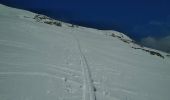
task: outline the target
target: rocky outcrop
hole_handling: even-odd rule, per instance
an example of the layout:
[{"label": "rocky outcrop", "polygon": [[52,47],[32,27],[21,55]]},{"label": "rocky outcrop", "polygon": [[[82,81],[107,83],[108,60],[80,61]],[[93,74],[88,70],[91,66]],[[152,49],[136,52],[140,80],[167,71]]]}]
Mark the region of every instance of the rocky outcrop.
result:
[{"label": "rocky outcrop", "polygon": [[35,15],[33,19],[34,19],[38,22],[49,24],[49,25],[62,26],[62,22],[58,21],[44,15],[36,14],[38,15]]}]

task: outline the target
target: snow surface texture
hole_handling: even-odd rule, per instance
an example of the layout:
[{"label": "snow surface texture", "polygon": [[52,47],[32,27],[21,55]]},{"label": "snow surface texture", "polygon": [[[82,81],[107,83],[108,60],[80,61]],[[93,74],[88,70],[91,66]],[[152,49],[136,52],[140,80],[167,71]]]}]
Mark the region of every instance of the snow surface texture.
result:
[{"label": "snow surface texture", "polygon": [[83,27],[61,22],[61,21],[54,20],[46,16],[32,13],[27,11],[21,10],[0,5],[0,100],[170,100],[170,59],[169,54],[162,52],[137,45],[134,41],[122,33],[114,31],[105,31]]}]

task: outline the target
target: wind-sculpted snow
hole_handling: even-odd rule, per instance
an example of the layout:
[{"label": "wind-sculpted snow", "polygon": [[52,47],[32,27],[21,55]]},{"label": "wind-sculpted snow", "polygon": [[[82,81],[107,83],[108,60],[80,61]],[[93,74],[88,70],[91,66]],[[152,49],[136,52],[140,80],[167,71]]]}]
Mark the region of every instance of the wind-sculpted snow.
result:
[{"label": "wind-sculpted snow", "polygon": [[[170,59],[169,54],[138,45],[130,38],[122,33],[114,31],[106,31],[83,27],[70,24],[55,20],[46,16],[37,14],[0,5],[0,79],[0,100],[169,100],[170,98],[170,72]],[[62,25],[57,24],[58,22]]]}]

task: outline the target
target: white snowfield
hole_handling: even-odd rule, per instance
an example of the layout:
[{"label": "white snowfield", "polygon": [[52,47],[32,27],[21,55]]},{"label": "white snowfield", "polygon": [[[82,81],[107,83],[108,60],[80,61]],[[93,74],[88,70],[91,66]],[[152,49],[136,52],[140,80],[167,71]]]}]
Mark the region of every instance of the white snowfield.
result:
[{"label": "white snowfield", "polygon": [[0,100],[170,100],[170,55],[166,53],[137,45],[135,42],[125,35],[119,32],[113,31],[105,31],[72,25],[51,19],[45,16],[36,14],[26,11],[0,5]]}]

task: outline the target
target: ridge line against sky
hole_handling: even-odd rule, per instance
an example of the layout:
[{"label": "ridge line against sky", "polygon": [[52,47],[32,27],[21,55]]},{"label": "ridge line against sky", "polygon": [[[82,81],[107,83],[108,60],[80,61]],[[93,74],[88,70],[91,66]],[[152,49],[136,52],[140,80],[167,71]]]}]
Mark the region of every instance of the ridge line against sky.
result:
[{"label": "ridge line against sky", "polygon": [[[1,0],[0,3],[17,8],[23,9],[35,12],[36,13],[40,13],[62,21],[80,25],[83,26],[96,28],[101,29],[109,29],[116,30],[122,32],[126,34],[135,40],[146,46],[154,48],[168,52],[169,50],[170,52],[170,38],[169,40],[170,32],[170,1],[168,0],[113,0],[99,0],[101,1],[95,0],[74,0],[70,1],[66,0],[31,0],[27,1],[23,0]],[[156,45],[159,44],[159,46]]]}]

